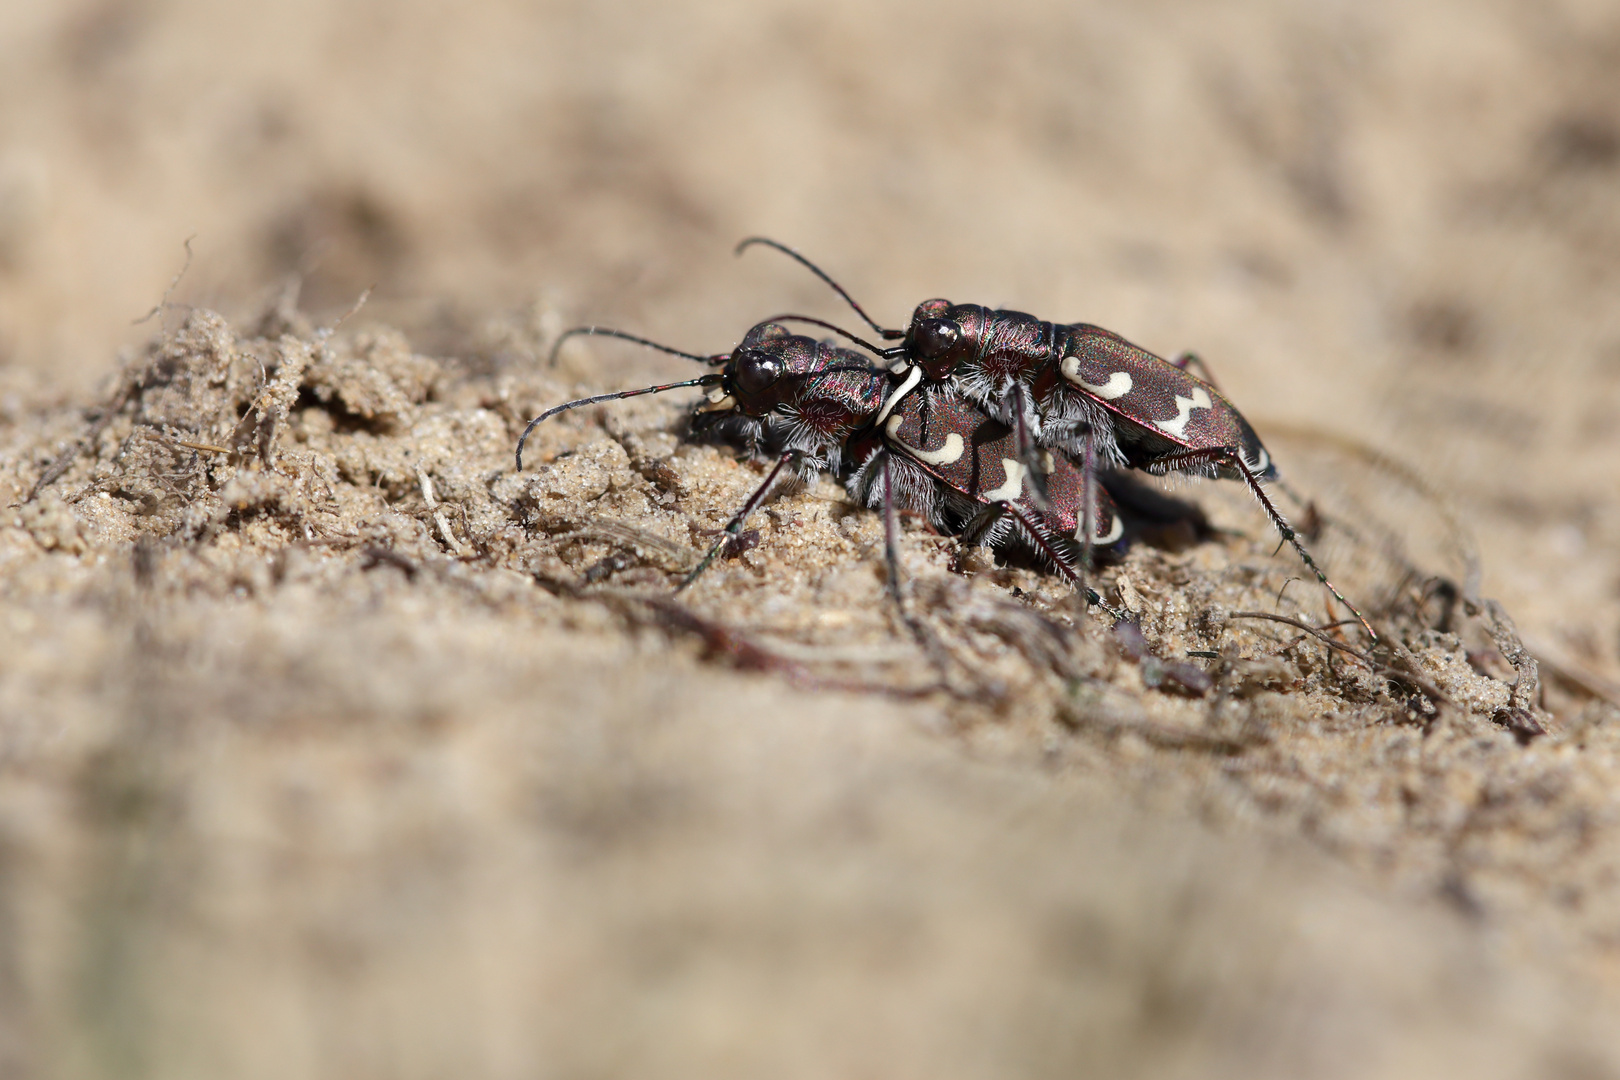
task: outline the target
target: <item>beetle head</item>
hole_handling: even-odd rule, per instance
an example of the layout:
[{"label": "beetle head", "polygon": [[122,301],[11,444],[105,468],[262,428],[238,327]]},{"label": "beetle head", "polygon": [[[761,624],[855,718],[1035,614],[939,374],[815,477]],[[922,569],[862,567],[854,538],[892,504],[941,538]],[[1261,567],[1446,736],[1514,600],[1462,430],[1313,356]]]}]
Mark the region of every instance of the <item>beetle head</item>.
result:
[{"label": "beetle head", "polygon": [[910,322],[904,344],[906,357],[921,366],[929,378],[937,380],[949,377],[958,366],[972,359],[976,354],[983,321],[980,308],[975,305],[953,305],[945,299],[933,299],[918,305]]}]

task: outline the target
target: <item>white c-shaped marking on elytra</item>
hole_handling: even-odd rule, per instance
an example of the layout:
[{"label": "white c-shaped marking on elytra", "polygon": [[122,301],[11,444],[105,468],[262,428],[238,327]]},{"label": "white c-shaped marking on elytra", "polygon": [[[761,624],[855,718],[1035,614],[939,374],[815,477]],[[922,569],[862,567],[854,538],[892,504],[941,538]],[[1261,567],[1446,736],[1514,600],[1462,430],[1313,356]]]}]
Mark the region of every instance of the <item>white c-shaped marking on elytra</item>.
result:
[{"label": "white c-shaped marking on elytra", "polygon": [[903,382],[894,391],[883,404],[876,419],[877,424],[884,424],[892,411],[907,394],[916,387],[923,377],[922,369],[918,366],[913,365]]},{"label": "white c-shaped marking on elytra", "polygon": [[1000,487],[983,493],[983,498],[990,502],[1012,502],[1020,498],[1023,493],[1027,467],[1020,462],[1013,459],[1001,458],[1007,479]]},{"label": "white c-shaped marking on elytra", "polygon": [[1248,463],[1250,467],[1257,475],[1265,473],[1270,468],[1270,461],[1269,454],[1263,446],[1259,446],[1256,460]]},{"label": "white c-shaped marking on elytra", "polygon": [[1178,412],[1175,418],[1162,421],[1152,421],[1153,424],[1176,438],[1183,438],[1186,426],[1190,420],[1193,409],[1209,409],[1213,404],[1208,394],[1202,386],[1195,386],[1190,397],[1176,396],[1175,401]]},{"label": "white c-shaped marking on elytra", "polygon": [[899,438],[897,433],[903,421],[901,416],[896,415],[889,418],[885,426],[887,437],[899,446],[909,455],[924,463],[934,465],[946,465],[954,463],[962,458],[966,444],[960,434],[953,432],[948,434],[942,447],[935,451],[928,451],[912,446]]},{"label": "white c-shaped marking on elytra", "polygon": [[[1111,544],[1118,540],[1123,533],[1123,519],[1116,514],[1113,519],[1112,527],[1107,535],[1094,537],[1093,541],[1094,545],[1105,546]],[[1084,528],[1083,520],[1077,527],[1075,536],[1076,540],[1081,539],[1080,533]]]},{"label": "white c-shaped marking on elytra", "polygon": [[1115,400],[1130,392],[1133,387],[1133,381],[1129,372],[1119,371],[1111,373],[1107,381],[1101,384],[1088,383],[1079,375],[1080,361],[1078,357],[1070,355],[1063,358],[1060,364],[1060,369],[1065,378],[1079,386],[1084,390],[1104,400]]}]

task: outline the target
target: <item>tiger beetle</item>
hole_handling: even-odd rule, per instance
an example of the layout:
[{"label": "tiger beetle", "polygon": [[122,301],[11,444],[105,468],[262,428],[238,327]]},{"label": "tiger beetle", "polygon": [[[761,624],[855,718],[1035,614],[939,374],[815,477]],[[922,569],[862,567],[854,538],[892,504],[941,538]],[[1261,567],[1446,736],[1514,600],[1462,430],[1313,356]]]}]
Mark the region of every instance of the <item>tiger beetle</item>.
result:
[{"label": "tiger beetle", "polygon": [[899,590],[896,509],[915,511],[942,530],[994,548],[1026,548],[1057,567],[1091,603],[1119,616],[1083,579],[1092,549],[1112,547],[1124,531],[1108,492],[1061,450],[1043,452],[1040,467],[1052,496],[1043,504],[1031,498],[1028,471],[1018,458],[1012,429],[948,388],[922,394],[859,353],[801,335],[769,320],[752,328],[732,353],[706,356],[681,351],[613,329],[590,326],[568,330],[554,343],[552,360],[566,339],[582,335],[611,336],[722,369],[699,378],[577,399],[549,409],[526,425],[515,454],[521,470],[523,445],[536,426],[551,416],[581,406],[685,387],[703,387],[709,392],[693,418],[696,429],[717,427],[778,458],[764,480],[731,519],[722,536],[676,590],[690,586],[741,531],[785,469],[792,467],[802,476],[827,471],[838,477],[860,504],[883,509],[888,588],[904,620],[920,640],[926,636],[907,612]]},{"label": "tiger beetle", "polygon": [[[906,330],[881,328],[841,286],[800,252],[768,238],[752,237],[739,243],[738,253],[755,244],[770,247],[793,258],[832,288],[884,341],[899,342],[874,354],[895,364],[903,388],[950,385],[1016,431],[1017,457],[1034,476],[1036,449],[1043,446],[1161,475],[1173,472],[1245,482],[1284,541],[1290,544],[1322,585],[1347,608],[1375,642],[1378,635],[1356,607],[1328,579],[1260,483],[1278,478],[1275,465],[1246,418],[1210,383],[1185,370],[1196,358],[1187,353],[1177,363],[1165,360],[1100,327],[1085,323],[1057,324],[1020,312],[934,299],[919,303]],[[833,324],[805,316],[779,315],[776,320],[813,323],[858,341]]]},{"label": "tiger beetle", "polygon": [[778,459],[762,484],[734,516],[720,539],[683,581],[677,592],[691,585],[738,534],[783,471],[791,465],[805,477],[823,471],[841,473],[843,443],[880,407],[889,377],[860,354],[790,332],[782,325],[766,322],[752,328],[733,352],[704,356],[679,350],[611,328],[584,325],[564,332],[553,345],[550,361],[553,365],[562,346],[571,337],[592,335],[613,337],[722,369],[693,379],[582,398],[553,407],[529,422],[518,440],[515,463],[521,472],[524,445],[535,428],[551,416],[587,405],[690,387],[707,388],[706,400],[695,411],[694,428],[717,429],[748,444],[750,451],[775,453]]}]

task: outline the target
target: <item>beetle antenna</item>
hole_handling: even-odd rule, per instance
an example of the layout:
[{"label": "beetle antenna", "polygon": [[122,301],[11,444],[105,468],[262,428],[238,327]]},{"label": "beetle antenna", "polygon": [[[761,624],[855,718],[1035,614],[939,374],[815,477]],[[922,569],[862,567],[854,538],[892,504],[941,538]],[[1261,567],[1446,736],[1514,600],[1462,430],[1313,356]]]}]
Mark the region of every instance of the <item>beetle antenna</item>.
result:
[{"label": "beetle antenna", "polygon": [[860,346],[880,357],[888,359],[901,354],[904,348],[898,346],[886,348],[875,345],[830,322],[812,317],[795,314],[781,314],[770,318],[765,322],[781,322],[792,321],[812,324],[829,330],[851,342]]},{"label": "beetle antenna", "polygon": [[568,339],[575,336],[606,336],[628,341],[669,354],[715,366],[729,360],[729,353],[706,356],[679,350],[644,338],[611,328],[595,326],[580,326],[565,331],[554,342],[547,361],[548,365],[554,367],[562,345]]},{"label": "beetle antenna", "polygon": [[747,238],[740,242],[735,250],[736,255],[753,245],[764,245],[784,253],[804,266],[841,296],[862,319],[877,333],[886,340],[897,340],[904,336],[902,331],[885,329],[879,326],[847,292],[828,275],[801,253],[775,240],[758,236]]},{"label": "beetle antenna", "polygon": [[724,377],[718,373],[712,373],[694,379],[626,391],[597,395],[567,402],[548,410],[528,423],[518,441],[516,452],[516,467],[521,472],[523,449],[527,439],[536,426],[550,417],[562,412],[597,403],[657,393],[679,388],[718,385]]}]

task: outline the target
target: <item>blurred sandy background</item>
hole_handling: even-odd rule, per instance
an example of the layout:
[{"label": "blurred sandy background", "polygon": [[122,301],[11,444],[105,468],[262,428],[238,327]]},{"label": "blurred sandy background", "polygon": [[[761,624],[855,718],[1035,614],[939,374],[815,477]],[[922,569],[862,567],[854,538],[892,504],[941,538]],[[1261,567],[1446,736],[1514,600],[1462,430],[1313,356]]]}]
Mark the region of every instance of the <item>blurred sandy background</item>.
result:
[{"label": "blurred sandy background", "polygon": [[[786,309],[846,317],[815,281],[772,253],[729,254],[742,235],[769,234],[807,251],[890,326],[927,296],[974,300],[1105,325],[1163,354],[1196,347],[1259,429],[1347,433],[1417,470],[1456,503],[1480,540],[1485,584],[1553,669],[1549,704],[1562,722],[1596,724],[1620,674],[1620,14],[1614,2],[1218,3],[371,3],[11,2],[0,5],[0,417],[14,503],[142,344],[183,309],[135,327],[194,249],[173,299],[250,326],[297,280],[302,311],[328,322],[376,287],[349,329],[396,326],[417,350],[484,372],[520,371],[558,326],[602,321],[698,351],[724,351],[755,318]],[[207,645],[186,671],[231,674],[217,700],[143,684],[128,645],[129,544],[42,555],[27,530],[5,526],[8,621],[0,750],[0,1075],[489,1076],[1620,1076],[1614,806],[1568,742],[1560,767],[1590,783],[1569,890],[1556,869],[1507,916],[1348,858],[1300,817],[1217,813],[1222,795],[1169,755],[1126,769],[1050,766],[1037,739],[953,736],[930,706],[794,691],[643,645],[611,626],[444,609],[443,597],[345,599],[340,632],[319,597],[190,608],[164,631]],[[604,347],[570,363],[589,390],[682,373],[679,362]]]}]

